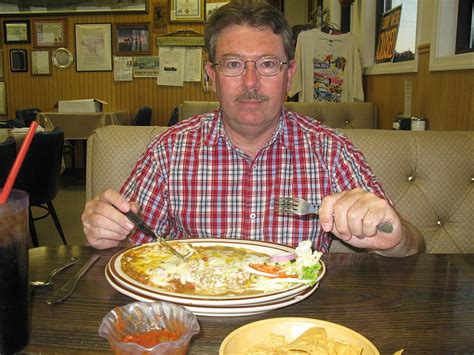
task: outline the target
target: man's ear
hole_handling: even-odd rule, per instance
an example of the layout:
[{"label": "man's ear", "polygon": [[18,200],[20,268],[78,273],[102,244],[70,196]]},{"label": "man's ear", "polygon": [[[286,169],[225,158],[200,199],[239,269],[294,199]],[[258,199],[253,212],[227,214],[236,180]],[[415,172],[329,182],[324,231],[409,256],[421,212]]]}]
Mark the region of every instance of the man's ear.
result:
[{"label": "man's ear", "polygon": [[288,78],[287,85],[287,91],[290,91],[292,86],[292,81],[297,69],[297,64],[295,60],[293,59],[289,61],[288,66],[287,74]]},{"label": "man's ear", "polygon": [[216,73],[213,65],[209,62],[208,61],[205,65],[205,71],[208,77],[209,83],[209,85],[213,92],[216,92],[215,83],[215,79]]}]

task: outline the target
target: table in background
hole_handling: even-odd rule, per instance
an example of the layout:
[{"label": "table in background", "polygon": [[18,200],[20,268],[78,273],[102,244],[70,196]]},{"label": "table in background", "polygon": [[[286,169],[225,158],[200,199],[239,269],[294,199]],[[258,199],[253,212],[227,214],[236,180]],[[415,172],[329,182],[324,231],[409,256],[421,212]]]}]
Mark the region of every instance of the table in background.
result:
[{"label": "table in background", "polygon": [[12,128],[0,128],[0,142],[5,142],[9,137],[13,137],[15,139],[17,151],[20,148],[27,133],[27,131],[19,133],[15,133]]},{"label": "table in background", "polygon": [[92,133],[95,129],[109,125],[128,125],[130,122],[130,115],[128,111],[117,111],[113,112],[78,113],[41,112],[37,113],[37,120],[42,127],[60,127],[63,129],[65,139],[72,140],[86,140]]},{"label": "table in background", "polygon": [[[426,254],[400,259],[383,257],[370,253],[331,253],[324,257],[327,268],[327,272],[315,293],[301,302],[288,307],[253,316],[239,317],[198,317],[202,331],[192,339],[190,354],[217,354],[220,344],[229,333],[242,325],[258,320],[277,317],[306,317],[331,321],[353,329],[370,339],[383,355],[405,348],[405,354],[426,353],[472,353],[474,346],[474,254]],[[32,290],[32,331],[30,344],[25,352],[50,352],[79,353],[110,352],[108,341],[98,336],[98,329],[102,319],[113,307],[133,302],[133,299],[121,294],[109,285],[105,278],[104,269],[110,257],[120,249],[114,249],[98,251],[86,246],[56,246],[30,249],[30,279],[45,279],[51,270],[65,263],[73,256],[82,258],[80,262],[57,276],[55,280],[55,288],[60,286],[95,252],[102,256],[82,279],[73,295],[61,303],[53,305],[45,304],[52,289],[45,288]]]},{"label": "table in background", "polygon": [[[52,129],[55,127],[61,127],[64,132],[64,138],[72,144],[72,154],[75,154],[74,149],[76,141],[82,141],[82,155],[83,165],[85,168],[86,154],[86,149],[87,138],[92,134],[95,129],[109,125],[129,125],[130,121],[130,116],[129,111],[113,111],[111,112],[75,113],[45,112],[38,112],[36,118],[40,125],[47,129]],[[83,176],[77,175],[74,155],[71,163],[73,170],[72,180],[64,183],[68,185],[85,184],[85,180]]]},{"label": "table in background", "polygon": [[[29,128],[0,128],[0,142],[2,143],[4,142],[10,137],[14,138],[16,143],[16,147],[17,151],[19,150],[22,145],[25,138],[29,130]],[[51,127],[44,129],[41,127],[37,127],[35,134],[38,133],[53,131],[54,127]]]}]

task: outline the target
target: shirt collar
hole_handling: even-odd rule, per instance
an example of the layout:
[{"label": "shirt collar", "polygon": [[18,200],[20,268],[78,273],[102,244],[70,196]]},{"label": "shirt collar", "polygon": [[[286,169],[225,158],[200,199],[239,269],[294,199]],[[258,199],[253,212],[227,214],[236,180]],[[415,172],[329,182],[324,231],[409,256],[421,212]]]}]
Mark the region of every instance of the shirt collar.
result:
[{"label": "shirt collar", "polygon": [[225,136],[222,128],[221,115],[221,108],[219,107],[213,111],[212,115],[209,115],[206,119],[206,126],[208,127],[206,136],[204,141],[204,145],[211,146],[216,145],[220,138]]},{"label": "shirt collar", "polygon": [[[292,124],[289,122],[295,119],[287,110],[286,108],[283,108],[281,112],[278,126],[276,131],[266,146],[270,145],[277,141],[288,149],[290,149],[295,140],[290,134]],[[224,129],[222,118],[222,110],[220,107],[213,112],[213,115],[209,116],[210,121],[211,120],[209,127],[208,133],[204,142],[205,145],[211,146],[217,144],[220,139],[224,140],[228,139],[227,135]]]},{"label": "shirt collar", "polygon": [[295,115],[291,112],[284,108],[283,107],[281,116],[279,130],[279,134],[278,138],[281,145],[290,150],[292,150],[296,146],[298,134],[297,128],[296,119]]}]

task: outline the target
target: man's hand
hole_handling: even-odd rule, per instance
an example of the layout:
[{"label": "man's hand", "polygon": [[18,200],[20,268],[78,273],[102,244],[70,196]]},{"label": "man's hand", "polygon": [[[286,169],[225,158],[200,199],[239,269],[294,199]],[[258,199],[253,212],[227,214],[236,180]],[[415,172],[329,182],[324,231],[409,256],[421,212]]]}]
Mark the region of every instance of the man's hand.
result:
[{"label": "man's hand", "polygon": [[[320,221],[324,231],[330,232],[343,241],[355,247],[372,250],[382,255],[391,256],[405,256],[417,253],[424,249],[424,243],[421,234],[413,227],[402,221],[396,210],[385,200],[373,194],[359,188],[352,190],[346,191],[327,196],[323,200],[319,212]],[[377,230],[377,225],[382,223],[391,223],[394,231],[388,234]]]},{"label": "man's hand", "polygon": [[93,199],[87,202],[81,218],[85,235],[89,244],[95,248],[100,249],[105,249],[118,246],[127,236],[134,227],[134,226],[123,213],[128,212],[131,208],[134,212],[138,212],[138,206],[134,203],[130,203],[123,198],[120,194],[115,191],[109,189]]}]

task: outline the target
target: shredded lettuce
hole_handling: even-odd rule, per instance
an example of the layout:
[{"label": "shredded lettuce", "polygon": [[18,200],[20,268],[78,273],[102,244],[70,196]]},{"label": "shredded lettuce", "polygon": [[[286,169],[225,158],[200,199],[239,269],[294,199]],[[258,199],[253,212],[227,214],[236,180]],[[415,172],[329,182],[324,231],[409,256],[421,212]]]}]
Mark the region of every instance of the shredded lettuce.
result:
[{"label": "shredded lettuce", "polygon": [[310,285],[313,286],[316,282],[317,277],[318,279],[319,273],[320,268],[321,270],[321,266],[319,263],[310,267],[304,267],[302,271],[302,275],[299,277],[305,280],[308,280]]},{"label": "shredded lettuce", "polygon": [[278,266],[282,268],[285,273],[289,275],[293,274],[297,274],[299,278],[308,282],[311,286],[315,284],[318,277],[321,266],[319,262],[322,255],[322,253],[317,251],[313,252],[311,248],[312,244],[310,240],[306,240],[301,242],[295,250],[296,259],[291,261],[286,262],[278,263]]}]

